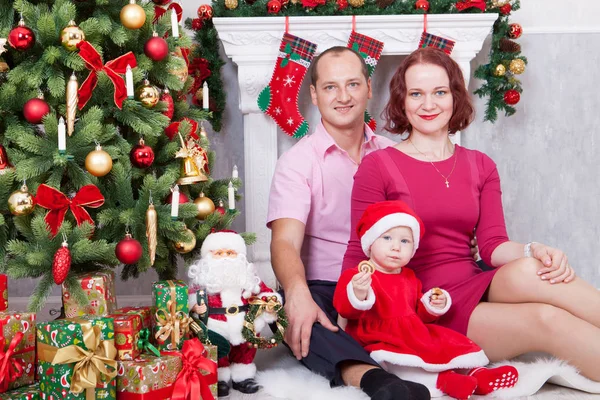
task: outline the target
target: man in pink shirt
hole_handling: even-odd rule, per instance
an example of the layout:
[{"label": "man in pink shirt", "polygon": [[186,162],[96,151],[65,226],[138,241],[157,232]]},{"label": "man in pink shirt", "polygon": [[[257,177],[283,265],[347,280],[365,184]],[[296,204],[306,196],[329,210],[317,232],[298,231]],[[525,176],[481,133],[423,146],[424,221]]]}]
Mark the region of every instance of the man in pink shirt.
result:
[{"label": "man in pink shirt", "polygon": [[285,294],[285,308],[290,322],[286,335],[286,342],[298,360],[310,369],[330,379],[332,386],[347,385],[359,387],[374,400],[399,399],[430,399],[429,391],[420,384],[404,381],[380,368],[360,345],[336,325],[337,313],[333,306],[333,295],[350,233],[350,201],[354,175],[362,158],[368,153],[394,144],[391,140],[375,135],[364,122],[364,112],[371,94],[371,86],[367,68],[361,56],[346,47],[334,47],[324,52],[314,60],[311,70],[311,100],[319,109],[323,120],[312,134],[302,139],[278,160],[271,187],[267,226],[272,229],[271,256],[273,268]]}]

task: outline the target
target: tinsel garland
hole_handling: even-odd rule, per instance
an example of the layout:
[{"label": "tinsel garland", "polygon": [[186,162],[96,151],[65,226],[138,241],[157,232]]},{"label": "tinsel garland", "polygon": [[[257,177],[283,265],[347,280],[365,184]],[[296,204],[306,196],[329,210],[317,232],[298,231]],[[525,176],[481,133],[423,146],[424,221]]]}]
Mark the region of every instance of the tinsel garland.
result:
[{"label": "tinsel garland", "polygon": [[[486,0],[486,13],[498,13],[499,17],[494,26],[488,64],[480,65],[475,71],[474,76],[485,81],[483,85],[473,93],[481,97],[489,97],[486,108],[484,120],[492,122],[496,121],[499,110],[503,110],[508,117],[516,112],[514,107],[505,103],[503,99],[504,93],[511,89],[522,92],[521,82],[509,71],[503,76],[493,75],[498,64],[504,64],[507,70],[512,60],[520,59],[527,63],[527,59],[521,55],[520,46],[511,46],[511,52],[501,51],[501,39],[508,39],[509,25],[508,18],[511,12],[520,9],[520,0]],[[268,14],[267,9],[268,0],[240,0],[236,8],[228,9],[225,4],[225,0],[219,0],[212,3],[214,17],[247,17],[292,16],[373,15],[396,15],[423,14],[424,11],[416,9],[414,0],[396,0],[391,2],[383,2],[376,0],[365,0],[361,7],[353,7],[340,0],[329,0],[314,7],[305,7],[301,0],[282,1],[281,11],[276,14]],[[219,69],[224,64],[219,57],[218,35],[211,20],[204,20],[201,28],[196,31],[196,39],[200,44],[202,49],[210,49],[202,52],[203,56],[209,60],[212,74],[208,79],[211,90],[211,97],[215,100],[217,111],[213,111],[213,128],[217,124],[220,129],[221,114],[225,103],[225,95]],[[457,0],[429,0],[429,14],[482,13],[478,8],[469,8],[460,12],[456,7]],[[504,13],[499,10],[506,4],[510,4],[509,13]],[[189,19],[188,26],[192,26]],[[346,4],[345,8],[339,5]]]},{"label": "tinsel garland", "polygon": [[[278,300],[276,296],[269,296],[271,297],[253,298],[249,300],[249,309],[246,314],[242,330],[242,334],[249,346],[261,349],[266,349],[275,347],[284,340],[285,330],[289,324],[282,304]],[[273,329],[273,336],[269,338],[267,337],[260,337],[255,330],[255,321],[258,316],[265,312],[274,312],[277,316],[277,320],[275,321],[276,329]]]}]

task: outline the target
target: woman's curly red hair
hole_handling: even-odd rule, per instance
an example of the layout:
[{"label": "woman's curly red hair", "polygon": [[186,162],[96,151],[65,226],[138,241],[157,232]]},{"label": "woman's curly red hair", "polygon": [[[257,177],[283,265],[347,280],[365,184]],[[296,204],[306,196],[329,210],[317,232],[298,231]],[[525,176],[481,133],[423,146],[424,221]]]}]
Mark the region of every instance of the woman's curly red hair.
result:
[{"label": "woman's curly red hair", "polygon": [[405,112],[405,102],[407,91],[405,76],[407,69],[416,64],[427,64],[436,65],[444,68],[449,78],[450,90],[453,97],[453,113],[449,123],[449,134],[453,134],[468,127],[474,117],[474,110],[469,93],[467,91],[464,78],[460,67],[453,59],[442,51],[431,47],[420,48],[409,55],[401,62],[390,83],[390,98],[382,114],[386,122],[384,129],[391,133],[400,134],[408,131],[410,136],[412,129]]}]

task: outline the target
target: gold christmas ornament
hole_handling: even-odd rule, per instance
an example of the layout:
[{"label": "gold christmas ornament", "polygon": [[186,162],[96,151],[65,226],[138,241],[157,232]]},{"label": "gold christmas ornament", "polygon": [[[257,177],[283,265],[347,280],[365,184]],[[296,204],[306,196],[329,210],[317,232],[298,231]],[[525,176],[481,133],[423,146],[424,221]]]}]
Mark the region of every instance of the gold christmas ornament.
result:
[{"label": "gold christmas ornament", "polygon": [[181,175],[177,182],[180,185],[188,185],[200,182],[207,181],[208,179],[202,171],[204,166],[203,162],[200,166],[197,162],[199,158],[197,153],[198,151],[194,144],[193,139],[188,140],[187,145],[184,141],[180,133],[179,136],[181,143],[181,149],[175,153],[175,157],[183,159],[181,170]]},{"label": "gold christmas ornament", "polygon": [[85,34],[76,24],[72,19],[65,28],[61,31],[61,42],[64,48],[70,51],[73,51],[77,49],[77,44],[80,42],[85,40]]},{"label": "gold christmas ornament", "polygon": [[493,0],[492,3],[494,7],[501,7],[509,3],[511,1],[509,0]]},{"label": "gold christmas ornament", "polygon": [[158,89],[155,86],[151,85],[149,81],[145,79],[140,87],[136,91],[136,98],[141,102],[144,107],[149,108],[153,108],[158,102],[160,98],[160,94]]},{"label": "gold christmas ornament", "polygon": [[187,64],[184,58],[180,47],[177,47],[175,51],[170,55],[174,58],[178,60],[177,63],[179,66],[169,70],[169,73],[175,76],[183,83],[185,83],[188,77],[189,72],[188,69]]},{"label": "gold christmas ornament", "polygon": [[494,71],[494,75],[500,77],[500,76],[504,76],[506,72],[506,69],[504,65],[502,64],[498,64],[495,69]]},{"label": "gold christmas ornament", "polygon": [[126,28],[131,29],[137,29],[141,28],[144,24],[146,20],[146,15],[144,9],[140,6],[135,3],[135,0],[130,0],[130,4],[123,7],[120,13],[120,19],[122,23]]},{"label": "gold christmas ornament", "polygon": [[158,216],[152,201],[151,201],[147,210],[146,215],[146,235],[148,243],[148,247],[150,262],[151,267],[155,261],[157,242],[157,226]]},{"label": "gold christmas ornament", "polygon": [[0,59],[0,73],[9,71],[10,68],[9,68],[8,64],[4,61]]},{"label": "gold christmas ornament", "polygon": [[237,8],[238,6],[238,0],[225,0],[225,7],[230,10],[233,10]]},{"label": "gold christmas ornament", "polygon": [[348,2],[351,6],[356,8],[361,7],[365,4],[364,0],[348,0]]},{"label": "gold christmas ornament", "polygon": [[107,175],[111,171],[113,162],[111,156],[98,144],[96,147],[96,149],[88,154],[85,160],[85,167],[88,172],[93,175],[97,177],[101,177]]},{"label": "gold christmas ornament", "polygon": [[522,74],[525,70],[525,63],[523,60],[519,59],[515,59],[510,62],[509,69],[513,74]]},{"label": "gold christmas ornament", "polygon": [[11,213],[16,216],[25,216],[29,214],[34,211],[35,205],[35,197],[28,192],[28,188],[24,183],[21,188],[13,192],[10,196],[8,200],[8,208]]},{"label": "gold christmas ornament", "polygon": [[195,98],[199,101],[197,102],[202,102],[203,98],[203,89],[201,86],[195,93]]},{"label": "gold christmas ornament", "polygon": [[70,137],[74,131],[74,126],[78,104],[78,83],[77,78],[73,72],[67,84],[66,93],[66,112],[67,132]]},{"label": "gold christmas ornament", "polygon": [[194,200],[194,204],[196,205],[198,212],[195,219],[202,220],[207,218],[211,214],[215,211],[215,205],[213,201],[209,198],[205,196],[203,192],[199,193],[199,197]]},{"label": "gold christmas ornament", "polygon": [[181,254],[189,253],[195,248],[196,244],[196,238],[193,232],[188,228],[186,228],[186,236],[188,237],[186,240],[182,241],[173,242],[173,244],[175,251]]}]

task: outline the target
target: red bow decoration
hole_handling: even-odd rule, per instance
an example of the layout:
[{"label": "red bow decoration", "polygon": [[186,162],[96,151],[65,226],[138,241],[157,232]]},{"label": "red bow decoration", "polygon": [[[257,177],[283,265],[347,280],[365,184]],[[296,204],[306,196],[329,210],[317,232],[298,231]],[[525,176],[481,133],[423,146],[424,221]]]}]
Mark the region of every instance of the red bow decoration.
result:
[{"label": "red bow decoration", "polygon": [[189,135],[191,137],[196,140],[199,140],[199,137],[197,133],[198,129],[198,123],[194,120],[185,117],[180,121],[176,122],[172,122],[170,125],[165,128],[165,133],[171,141],[175,137],[179,130],[180,125],[183,120],[187,121],[191,125],[191,129]]},{"label": "red bow decoration", "polygon": [[0,339],[0,393],[6,392],[8,390],[9,384],[13,382],[20,377],[21,377],[24,371],[23,366],[20,360],[12,358],[15,349],[24,336],[22,332],[17,332],[11,341],[5,353],[3,351],[5,344],[5,339],[2,335]]},{"label": "red bow decoration", "polygon": [[163,8],[158,6],[155,6],[155,14],[154,18],[153,23],[156,23],[158,19],[168,11],[172,10],[170,9],[175,9],[178,21],[179,22],[181,22],[182,18],[183,9],[182,8],[178,3],[171,3],[167,8]]},{"label": "red bow decoration", "polygon": [[[202,400],[215,400],[210,390],[209,386],[217,382],[217,364],[213,361],[205,357],[206,350],[197,337],[193,339],[186,340],[183,345],[182,353],[163,353],[168,354],[176,355],[182,358],[183,362],[183,366],[175,381],[173,391],[172,400],[193,400],[198,399],[198,393]],[[201,374],[201,370],[209,373],[205,375]]]},{"label": "red bow decoration", "polygon": [[79,50],[79,55],[85,62],[87,67],[90,71],[89,75],[79,89],[78,94],[79,98],[78,107],[81,111],[91,97],[92,93],[96,86],[98,81],[97,72],[104,71],[113,83],[115,89],[114,96],[114,102],[120,110],[124,99],[127,98],[126,85],[124,79],[118,74],[125,74],[127,65],[133,68],[137,66],[137,62],[133,53],[129,52],[115,59],[103,64],[101,56],[91,44],[85,40],[76,45]]},{"label": "red bow decoration", "polygon": [[94,221],[84,207],[98,208],[104,204],[104,198],[100,191],[96,186],[91,184],[82,187],[76,195],[71,199],[58,190],[49,186],[43,184],[39,186],[36,196],[36,201],[39,206],[50,210],[45,217],[45,221],[49,226],[53,235],[56,235],[64,219],[66,212],[70,208],[79,226],[84,222],[88,222],[94,225]]},{"label": "red bow decoration", "polygon": [[486,7],[486,2],[483,0],[463,0],[465,1],[460,1],[456,3],[456,7],[459,11],[463,11],[469,8],[470,8],[474,7],[479,9],[483,12],[485,11]]}]

